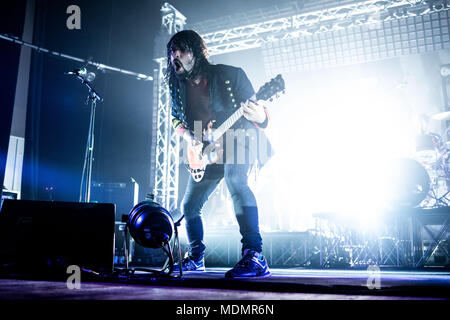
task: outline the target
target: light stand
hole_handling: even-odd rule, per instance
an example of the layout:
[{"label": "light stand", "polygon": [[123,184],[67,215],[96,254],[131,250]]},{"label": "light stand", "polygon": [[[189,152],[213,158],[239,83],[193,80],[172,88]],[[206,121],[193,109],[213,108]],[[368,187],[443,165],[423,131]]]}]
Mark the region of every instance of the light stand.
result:
[{"label": "light stand", "polygon": [[183,221],[184,216],[183,214],[180,219],[176,222],[174,223],[175,229],[175,235],[174,246],[177,245],[178,249],[178,254],[179,272],[179,276],[181,279],[183,275],[182,266],[182,257],[181,248],[178,231],[178,228],[181,224],[182,219]]}]

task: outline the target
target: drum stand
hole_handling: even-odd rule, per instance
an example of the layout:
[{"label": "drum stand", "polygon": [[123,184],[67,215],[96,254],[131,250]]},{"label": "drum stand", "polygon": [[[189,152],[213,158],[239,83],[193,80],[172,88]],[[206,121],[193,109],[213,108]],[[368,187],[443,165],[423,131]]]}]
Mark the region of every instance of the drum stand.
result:
[{"label": "drum stand", "polygon": [[[450,205],[450,169],[448,161],[450,154],[450,150],[442,137],[438,134],[429,132],[431,133],[422,134],[420,139],[416,143],[421,149],[417,150],[418,152],[427,151],[434,155],[431,160],[429,154],[422,155],[416,154],[417,160],[420,163],[424,166],[430,179],[429,190],[426,197],[421,204],[422,207],[444,207]],[[447,128],[445,135],[448,137],[450,128]]]},{"label": "drum stand", "polygon": [[[445,179],[446,185],[447,185],[448,178],[444,176],[439,176],[431,180],[432,181],[430,191],[426,200],[425,201],[425,205],[436,207],[449,206],[450,204],[450,200],[448,197],[450,194],[450,192],[447,187],[447,191],[442,195],[439,195],[439,180]],[[430,202],[435,202],[433,203]]]}]

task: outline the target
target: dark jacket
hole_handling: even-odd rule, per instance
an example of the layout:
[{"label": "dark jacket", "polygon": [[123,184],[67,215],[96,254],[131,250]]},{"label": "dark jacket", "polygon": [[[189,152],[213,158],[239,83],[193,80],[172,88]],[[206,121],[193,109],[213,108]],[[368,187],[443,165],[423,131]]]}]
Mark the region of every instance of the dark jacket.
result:
[{"label": "dark jacket", "polygon": [[[240,107],[240,103],[245,101],[253,97],[255,93],[252,85],[244,71],[240,68],[221,64],[216,65],[210,65],[207,79],[209,87],[209,92],[211,107],[214,113],[225,115],[223,119],[224,121],[227,115],[231,115],[236,109]],[[267,137],[262,129],[266,127],[268,123],[268,115],[266,121],[262,124],[256,124],[249,121],[243,117],[231,128],[236,129],[253,129],[257,132],[258,146],[256,150],[253,143],[245,142],[245,148],[250,150],[252,154],[257,155],[259,165],[263,166],[272,155],[272,149]],[[186,118],[185,112],[186,102],[186,86],[184,81],[175,80],[169,84],[172,102],[172,126],[178,133],[184,129],[193,130],[193,128],[189,128]],[[261,144],[265,144],[262,149]]]}]

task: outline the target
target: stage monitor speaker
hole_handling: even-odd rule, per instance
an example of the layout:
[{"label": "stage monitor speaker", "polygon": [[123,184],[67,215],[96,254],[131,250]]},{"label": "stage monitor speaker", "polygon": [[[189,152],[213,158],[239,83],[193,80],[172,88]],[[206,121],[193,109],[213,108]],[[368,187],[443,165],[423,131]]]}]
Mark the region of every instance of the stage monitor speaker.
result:
[{"label": "stage monitor speaker", "polygon": [[2,202],[5,199],[14,199],[12,200],[18,199],[18,193],[14,191],[10,191],[5,189],[4,188],[1,196]]},{"label": "stage monitor speaker", "polygon": [[0,265],[17,267],[19,271],[32,274],[53,270],[62,271],[70,265],[74,265],[97,272],[112,273],[114,264],[114,226],[115,208],[114,204],[102,203],[88,203],[54,202],[5,199],[0,212]]}]

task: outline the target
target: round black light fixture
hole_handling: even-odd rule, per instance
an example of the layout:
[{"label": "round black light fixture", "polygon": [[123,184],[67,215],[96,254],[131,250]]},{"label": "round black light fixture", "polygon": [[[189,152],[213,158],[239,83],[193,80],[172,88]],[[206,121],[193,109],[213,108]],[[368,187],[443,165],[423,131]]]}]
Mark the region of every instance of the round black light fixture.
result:
[{"label": "round black light fixture", "polygon": [[146,248],[161,248],[168,244],[174,232],[174,223],[171,214],[164,208],[157,203],[153,201],[153,197],[151,197],[145,201],[139,203],[133,207],[128,216],[126,223],[131,236],[137,243]]}]

